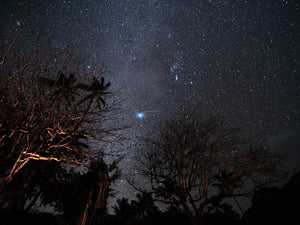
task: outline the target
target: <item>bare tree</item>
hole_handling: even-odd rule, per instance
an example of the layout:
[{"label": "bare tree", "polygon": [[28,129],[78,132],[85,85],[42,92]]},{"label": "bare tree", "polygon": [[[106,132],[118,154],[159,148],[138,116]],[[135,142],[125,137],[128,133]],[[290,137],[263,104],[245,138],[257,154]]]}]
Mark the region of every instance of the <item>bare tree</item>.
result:
[{"label": "bare tree", "polygon": [[[108,85],[99,86],[98,93],[91,95],[89,90],[81,89],[73,74],[66,76],[60,71],[58,78],[52,79],[41,77],[35,77],[34,80],[24,82],[17,79],[8,85],[7,92],[2,94],[1,99],[1,151],[2,159],[12,160],[12,164],[8,174],[2,182],[9,183],[15,174],[21,169],[31,160],[51,160],[79,164],[83,165],[93,155],[93,151],[89,149],[88,140],[93,138],[100,139],[95,128],[96,124],[100,125],[98,131],[103,130],[102,122],[106,119],[103,115],[104,111],[109,112],[112,108],[101,109],[95,98],[101,98],[103,103],[104,89],[108,89]],[[101,133],[101,137],[109,135],[109,131]],[[49,85],[44,84],[47,80]]]},{"label": "bare tree", "polygon": [[248,142],[242,139],[238,129],[228,127],[222,120],[217,117],[204,118],[197,114],[191,113],[172,117],[165,122],[160,124],[152,133],[151,137],[147,138],[138,158],[139,170],[141,174],[150,180],[152,189],[157,201],[167,204],[172,204],[183,207],[192,224],[205,224],[203,217],[206,207],[225,198],[241,197],[242,196],[247,197],[252,195],[257,188],[279,179],[277,175],[278,164],[276,165],[279,155],[270,152],[260,144]]},{"label": "bare tree", "polygon": [[[0,171],[0,194],[18,173],[32,161],[39,161],[44,162],[55,161],[63,165],[87,167],[93,158],[102,157],[115,151],[124,151],[124,148],[114,150],[113,146],[122,141],[123,137],[119,131],[125,127],[116,120],[120,111],[117,105],[120,100],[116,100],[115,95],[108,91],[111,82],[106,82],[103,76],[107,75],[106,67],[93,64],[87,69],[85,59],[73,53],[70,46],[60,49],[53,47],[45,36],[29,30],[24,31],[24,17],[19,30],[7,48],[1,49],[0,72]],[[101,201],[109,184],[109,179],[101,186],[97,208],[101,207]],[[25,40],[21,38],[23,32],[27,32]]]}]

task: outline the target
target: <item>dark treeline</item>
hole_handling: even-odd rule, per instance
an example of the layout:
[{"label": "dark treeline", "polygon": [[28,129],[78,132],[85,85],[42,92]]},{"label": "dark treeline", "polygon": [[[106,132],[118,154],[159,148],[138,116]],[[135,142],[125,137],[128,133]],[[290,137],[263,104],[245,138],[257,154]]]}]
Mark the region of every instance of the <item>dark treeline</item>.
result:
[{"label": "dark treeline", "polygon": [[[281,189],[277,188],[264,188],[257,190],[252,199],[252,206],[245,212],[244,216],[240,216],[231,206],[225,203],[214,204],[211,209],[204,215],[207,225],[227,224],[235,225],[274,224],[298,224],[297,217],[298,213],[296,205],[299,203],[300,173],[296,173]],[[108,214],[106,206],[97,213],[94,219],[90,224],[116,225],[129,224],[154,225],[177,225],[190,224],[186,215],[183,210],[173,205],[168,206],[166,210],[162,212],[155,205],[151,194],[145,192],[137,193],[137,199],[130,201],[124,198],[116,200],[116,203],[113,208],[114,215]],[[25,210],[17,212],[1,213],[1,224],[20,224],[24,223],[33,224],[76,224],[75,220],[80,214],[80,205],[83,203],[82,198],[86,195],[82,193],[89,189],[81,187],[81,194],[74,196],[76,190],[68,189],[70,193],[63,197],[65,191],[62,189],[61,199],[56,199],[62,202],[62,207],[65,211],[65,213],[57,215],[35,211],[27,212]],[[83,176],[76,174],[73,178],[74,180],[79,179],[75,183],[79,181],[87,181],[88,176],[84,175]],[[75,189],[79,190],[78,185]]]}]

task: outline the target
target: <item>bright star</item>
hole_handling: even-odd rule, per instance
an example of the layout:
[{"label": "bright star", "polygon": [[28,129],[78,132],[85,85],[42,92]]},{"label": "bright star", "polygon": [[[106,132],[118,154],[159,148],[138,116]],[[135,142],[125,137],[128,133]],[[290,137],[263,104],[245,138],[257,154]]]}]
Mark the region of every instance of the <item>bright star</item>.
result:
[{"label": "bright star", "polygon": [[160,112],[160,110],[145,110],[141,112],[136,112],[136,117],[139,119],[143,119],[146,113],[152,113],[153,116],[154,114]]},{"label": "bright star", "polygon": [[140,119],[144,117],[144,113],[142,112],[140,112],[136,114],[137,118],[141,118]]}]

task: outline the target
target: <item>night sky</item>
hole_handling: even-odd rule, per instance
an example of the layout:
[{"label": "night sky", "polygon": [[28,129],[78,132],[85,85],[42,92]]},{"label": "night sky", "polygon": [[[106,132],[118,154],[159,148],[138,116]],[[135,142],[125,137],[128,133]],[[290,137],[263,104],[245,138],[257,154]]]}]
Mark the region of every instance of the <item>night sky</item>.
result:
[{"label": "night sky", "polygon": [[[120,90],[124,99],[123,107],[125,111],[122,117],[124,122],[133,124],[130,134],[134,143],[136,135],[142,135],[152,122],[160,118],[168,117],[174,111],[188,111],[195,107],[203,113],[211,113],[218,114],[247,130],[249,136],[258,137],[268,141],[273,149],[299,157],[300,122],[299,118],[300,98],[299,53],[299,1],[293,0],[251,0],[247,1],[235,0],[226,1],[206,0],[87,0],[60,1],[36,1],[29,5],[30,11],[28,22],[37,23],[43,33],[52,35],[51,41],[56,46],[63,46],[68,42],[73,44],[75,51],[89,58],[86,65],[87,69],[95,62],[104,62],[110,73],[106,79],[111,81],[114,90]],[[22,12],[28,6],[27,1],[0,1],[1,19],[10,31],[14,32],[20,24]],[[122,163],[123,174],[130,174],[135,149],[130,149]],[[124,178],[117,186],[121,196],[126,194],[127,186]]]}]

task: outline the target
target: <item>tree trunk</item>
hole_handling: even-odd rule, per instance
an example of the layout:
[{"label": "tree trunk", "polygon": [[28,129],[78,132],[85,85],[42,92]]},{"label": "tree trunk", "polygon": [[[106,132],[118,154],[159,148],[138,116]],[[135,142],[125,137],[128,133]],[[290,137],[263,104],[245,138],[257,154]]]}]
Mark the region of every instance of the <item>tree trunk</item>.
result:
[{"label": "tree trunk", "polygon": [[91,224],[94,216],[97,210],[103,207],[105,203],[105,198],[106,192],[110,182],[109,180],[103,180],[100,185],[96,202],[95,202],[93,210],[89,219],[89,225]]},{"label": "tree trunk", "polygon": [[196,222],[195,218],[189,210],[184,207],[185,209],[185,211],[187,215],[191,225],[197,225],[197,220]]},{"label": "tree trunk", "polygon": [[28,205],[25,209],[24,211],[27,212],[31,209],[41,194],[41,191],[39,191],[34,197],[33,199]]},{"label": "tree trunk", "polygon": [[84,208],[84,210],[82,214],[79,219],[78,224],[79,225],[86,225],[87,223],[88,215],[90,207],[92,204],[92,196],[94,189],[95,188],[92,188],[89,193],[87,202]]},{"label": "tree trunk", "polygon": [[183,205],[185,211],[188,217],[189,221],[191,225],[206,225],[206,223],[201,215],[196,216],[198,215],[196,214],[197,215],[193,215],[191,211],[189,209],[187,205]]}]

